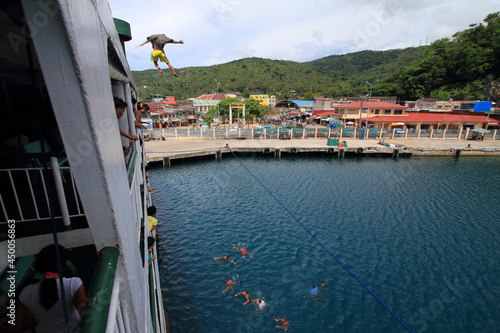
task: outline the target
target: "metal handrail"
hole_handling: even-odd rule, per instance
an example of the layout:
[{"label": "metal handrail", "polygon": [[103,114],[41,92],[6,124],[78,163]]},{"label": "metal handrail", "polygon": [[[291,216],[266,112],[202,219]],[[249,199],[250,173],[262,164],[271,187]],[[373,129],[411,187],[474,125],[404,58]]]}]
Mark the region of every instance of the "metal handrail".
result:
[{"label": "metal handrail", "polygon": [[113,305],[116,313],[117,300],[111,301],[114,299],[113,294],[117,294],[117,289],[120,286],[115,286],[115,277],[119,255],[119,250],[114,247],[106,247],[101,250],[99,254],[99,259],[89,293],[86,308],[83,315],[81,323],[81,333],[95,333],[106,332],[109,317],[115,314],[110,312],[110,309]]},{"label": "metal handrail", "polygon": [[[0,195],[0,208],[2,211],[4,219],[0,220],[0,224],[7,223],[8,220],[15,218],[16,223],[44,220],[51,218],[50,213],[48,184],[46,184],[44,174],[44,167],[32,167],[30,168],[0,169],[0,178],[5,180]],[[59,191],[58,196],[61,214],[54,218],[65,218],[67,222],[72,217],[86,216],[80,204],[77,190],[72,176],[70,167],[63,167],[57,166],[58,170],[54,169],[52,171],[54,182],[60,186],[58,187],[54,184]],[[72,196],[74,199],[74,205],[71,214],[68,212],[67,199]],[[69,179],[62,180],[61,172],[68,172],[70,175]],[[65,191],[62,187],[63,182],[70,182],[70,186]],[[27,211],[32,211],[28,215]]]}]

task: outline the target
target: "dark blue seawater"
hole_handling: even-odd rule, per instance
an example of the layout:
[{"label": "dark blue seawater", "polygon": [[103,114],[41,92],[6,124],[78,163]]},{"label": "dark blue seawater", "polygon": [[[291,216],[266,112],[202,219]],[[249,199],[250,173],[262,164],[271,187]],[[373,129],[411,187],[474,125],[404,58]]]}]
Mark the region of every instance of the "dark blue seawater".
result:
[{"label": "dark blue seawater", "polygon": [[[291,324],[289,332],[405,332],[404,327],[369,294],[296,220],[302,223],[403,322],[414,332],[500,332],[500,218],[500,158],[417,158],[396,160],[375,158],[339,159],[326,157],[284,158],[279,159],[250,156],[239,159],[227,156],[220,160],[186,162],[167,169],[157,168],[150,172],[159,221],[159,246],[161,278],[164,298],[174,332],[278,332],[274,318],[287,317]],[[269,307],[257,312],[254,305],[242,305],[244,298],[233,294],[246,289],[254,298],[264,298]],[[310,285],[323,281],[328,285],[315,299],[309,295]],[[213,257],[228,255],[238,264],[214,261]],[[240,160],[281,203],[277,202],[247,171]],[[236,282],[232,290],[222,294],[226,281],[231,278]],[[244,246],[252,255],[243,258],[234,246]]]}]

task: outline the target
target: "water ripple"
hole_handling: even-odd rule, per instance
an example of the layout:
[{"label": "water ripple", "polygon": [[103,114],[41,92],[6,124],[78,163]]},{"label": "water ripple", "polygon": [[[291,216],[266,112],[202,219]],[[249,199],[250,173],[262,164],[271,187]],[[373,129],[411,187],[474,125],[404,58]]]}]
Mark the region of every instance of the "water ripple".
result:
[{"label": "water ripple", "polygon": [[[250,157],[242,160],[249,168],[292,213],[414,331],[468,332],[495,332],[500,323],[498,269],[500,227],[495,209],[499,203],[500,160],[467,158],[458,160],[439,158],[415,158],[407,160],[309,158],[305,159],[273,159]],[[240,165],[236,160],[228,158],[217,162],[199,162],[150,171],[155,205],[159,208],[160,258],[164,296],[174,332],[258,332],[275,330],[273,318],[287,316],[295,332],[402,332],[402,327],[352,279]],[[264,311],[256,311],[253,305],[242,305],[243,299],[232,295],[246,289],[254,297],[263,297],[269,305]],[[328,285],[317,298],[311,298],[308,292],[310,285],[325,281]],[[229,255],[237,264],[214,261],[214,256]],[[222,294],[225,283],[231,277],[236,282],[232,291]],[[244,246],[252,255],[244,259],[234,246]]]}]

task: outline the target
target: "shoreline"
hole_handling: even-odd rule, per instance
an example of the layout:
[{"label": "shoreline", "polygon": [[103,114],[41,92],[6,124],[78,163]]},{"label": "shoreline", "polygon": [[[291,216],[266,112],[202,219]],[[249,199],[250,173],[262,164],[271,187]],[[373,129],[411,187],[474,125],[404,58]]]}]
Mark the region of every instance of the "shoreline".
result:
[{"label": "shoreline", "polygon": [[289,140],[271,139],[247,139],[243,140],[233,139],[168,139],[164,141],[156,140],[145,142],[147,162],[161,162],[165,165],[170,165],[170,161],[176,159],[186,159],[207,156],[212,156],[216,159],[222,158],[223,155],[232,151],[236,153],[256,153],[269,154],[279,157],[286,154],[317,153],[330,154],[341,158],[348,155],[376,155],[393,157],[406,156],[449,156],[457,158],[461,156],[500,156],[500,140],[487,140],[479,141],[439,139],[403,139],[385,140],[385,144],[391,144],[395,147],[388,147],[378,144],[379,140],[341,140],[346,142],[346,147],[329,146],[326,138],[320,139],[293,139]]}]

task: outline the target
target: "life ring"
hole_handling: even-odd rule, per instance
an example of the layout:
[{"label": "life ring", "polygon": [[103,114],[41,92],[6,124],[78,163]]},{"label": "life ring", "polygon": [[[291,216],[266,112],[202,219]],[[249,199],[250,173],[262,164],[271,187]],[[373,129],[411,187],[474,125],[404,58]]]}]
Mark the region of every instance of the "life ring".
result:
[{"label": "life ring", "polygon": [[328,154],[333,154],[334,153],[334,149],[333,148],[329,148],[327,151]]},{"label": "life ring", "polygon": [[358,154],[364,153],[362,152],[364,151],[363,148],[358,148],[357,151]]},{"label": "life ring", "polygon": [[297,149],[295,148],[291,148],[290,151],[290,153],[294,153],[293,154],[297,153]]},{"label": "life ring", "polygon": [[270,148],[264,148],[264,153],[268,154],[269,152],[270,154]]}]

